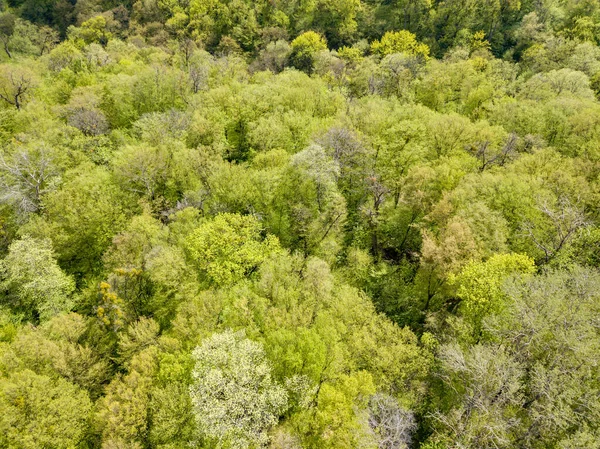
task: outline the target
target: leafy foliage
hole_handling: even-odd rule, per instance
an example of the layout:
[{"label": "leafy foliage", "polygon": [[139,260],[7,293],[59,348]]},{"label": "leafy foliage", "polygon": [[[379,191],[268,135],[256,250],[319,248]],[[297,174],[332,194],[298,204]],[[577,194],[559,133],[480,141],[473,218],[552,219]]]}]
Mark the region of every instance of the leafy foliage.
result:
[{"label": "leafy foliage", "polygon": [[28,237],[21,239],[10,244],[8,255],[0,263],[0,271],[2,278],[1,286],[6,292],[5,300],[18,312],[33,314],[41,320],[46,320],[56,314],[70,310],[72,306],[69,298],[75,287],[73,279],[62,271],[55,260],[49,241],[41,241]]},{"label": "leafy foliage", "polygon": [[250,216],[244,216],[229,214],[217,215],[214,220],[201,226],[193,231],[188,237],[186,244],[190,257],[199,270],[206,273],[209,280],[217,285],[229,285],[243,278],[259,266],[269,254],[278,250],[279,246],[276,239],[268,236],[265,241],[261,241],[259,221]]},{"label": "leafy foliage", "polygon": [[600,10],[594,1],[281,0],[0,0],[0,447],[93,449],[358,448],[592,448],[600,446],[597,361],[600,165]]}]

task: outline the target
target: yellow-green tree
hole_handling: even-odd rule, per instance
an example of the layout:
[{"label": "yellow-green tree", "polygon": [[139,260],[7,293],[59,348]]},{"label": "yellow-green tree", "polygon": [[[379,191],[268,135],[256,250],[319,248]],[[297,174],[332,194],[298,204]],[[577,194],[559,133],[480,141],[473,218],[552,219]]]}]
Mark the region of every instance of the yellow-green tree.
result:
[{"label": "yellow-green tree", "polygon": [[482,262],[470,262],[462,269],[458,275],[450,277],[450,283],[457,286],[457,296],[461,299],[460,311],[478,330],[482,319],[488,315],[500,312],[504,305],[505,295],[502,288],[505,280],[513,275],[529,275],[535,272],[534,260],[526,255],[516,254],[497,254]]},{"label": "yellow-green tree", "polygon": [[321,51],[327,50],[327,44],[325,40],[321,35],[314,31],[307,31],[294,39],[291,43],[292,52],[290,58],[291,62],[293,66],[308,73],[312,72],[315,55]]},{"label": "yellow-green tree", "polygon": [[429,57],[430,51],[429,46],[421,42],[417,41],[416,35],[406,30],[401,30],[397,32],[386,32],[381,39],[373,42],[371,45],[371,52],[382,57],[390,54],[399,53],[405,53],[412,56],[420,57],[426,59]]},{"label": "yellow-green tree", "polygon": [[88,419],[93,405],[84,391],[62,378],[55,379],[44,375],[39,375],[30,370],[26,369],[0,378],[0,444],[4,447],[31,449],[49,446],[63,449],[78,447],[84,442],[88,429]]},{"label": "yellow-green tree", "polygon": [[254,216],[244,216],[237,214],[220,214],[211,221],[206,222],[192,232],[186,239],[186,248],[192,262],[198,270],[201,277],[210,284],[221,286],[229,285],[242,279],[253,271],[271,254],[279,250],[279,243],[275,237],[269,236],[262,238],[260,222]]}]

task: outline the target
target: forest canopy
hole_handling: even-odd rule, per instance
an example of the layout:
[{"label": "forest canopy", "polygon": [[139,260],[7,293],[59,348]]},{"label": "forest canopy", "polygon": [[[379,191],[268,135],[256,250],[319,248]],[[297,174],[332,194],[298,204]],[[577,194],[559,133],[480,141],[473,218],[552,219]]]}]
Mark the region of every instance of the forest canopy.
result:
[{"label": "forest canopy", "polygon": [[600,448],[600,50],[600,3],[593,0],[304,0],[0,0],[0,448],[15,449],[411,449],[559,449]]}]

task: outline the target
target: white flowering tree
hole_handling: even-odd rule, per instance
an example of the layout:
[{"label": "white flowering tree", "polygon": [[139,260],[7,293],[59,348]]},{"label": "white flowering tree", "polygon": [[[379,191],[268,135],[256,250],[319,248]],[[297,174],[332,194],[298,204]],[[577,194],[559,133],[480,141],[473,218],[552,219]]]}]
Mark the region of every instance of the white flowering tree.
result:
[{"label": "white flowering tree", "polygon": [[206,437],[215,441],[218,447],[237,449],[265,446],[268,442],[268,430],[278,421],[278,417],[285,411],[287,404],[287,393],[283,388],[275,383],[271,376],[271,367],[266,357],[262,345],[246,338],[243,332],[228,331],[213,335],[194,350],[195,368],[193,372],[194,381],[190,391],[195,414],[201,433]]}]

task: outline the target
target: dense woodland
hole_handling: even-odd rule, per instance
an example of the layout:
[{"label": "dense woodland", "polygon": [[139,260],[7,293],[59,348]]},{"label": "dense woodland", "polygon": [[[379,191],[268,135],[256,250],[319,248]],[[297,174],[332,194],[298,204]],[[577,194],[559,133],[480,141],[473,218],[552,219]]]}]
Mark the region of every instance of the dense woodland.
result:
[{"label": "dense woodland", "polygon": [[409,449],[600,449],[600,0],[0,0],[0,449]]}]

